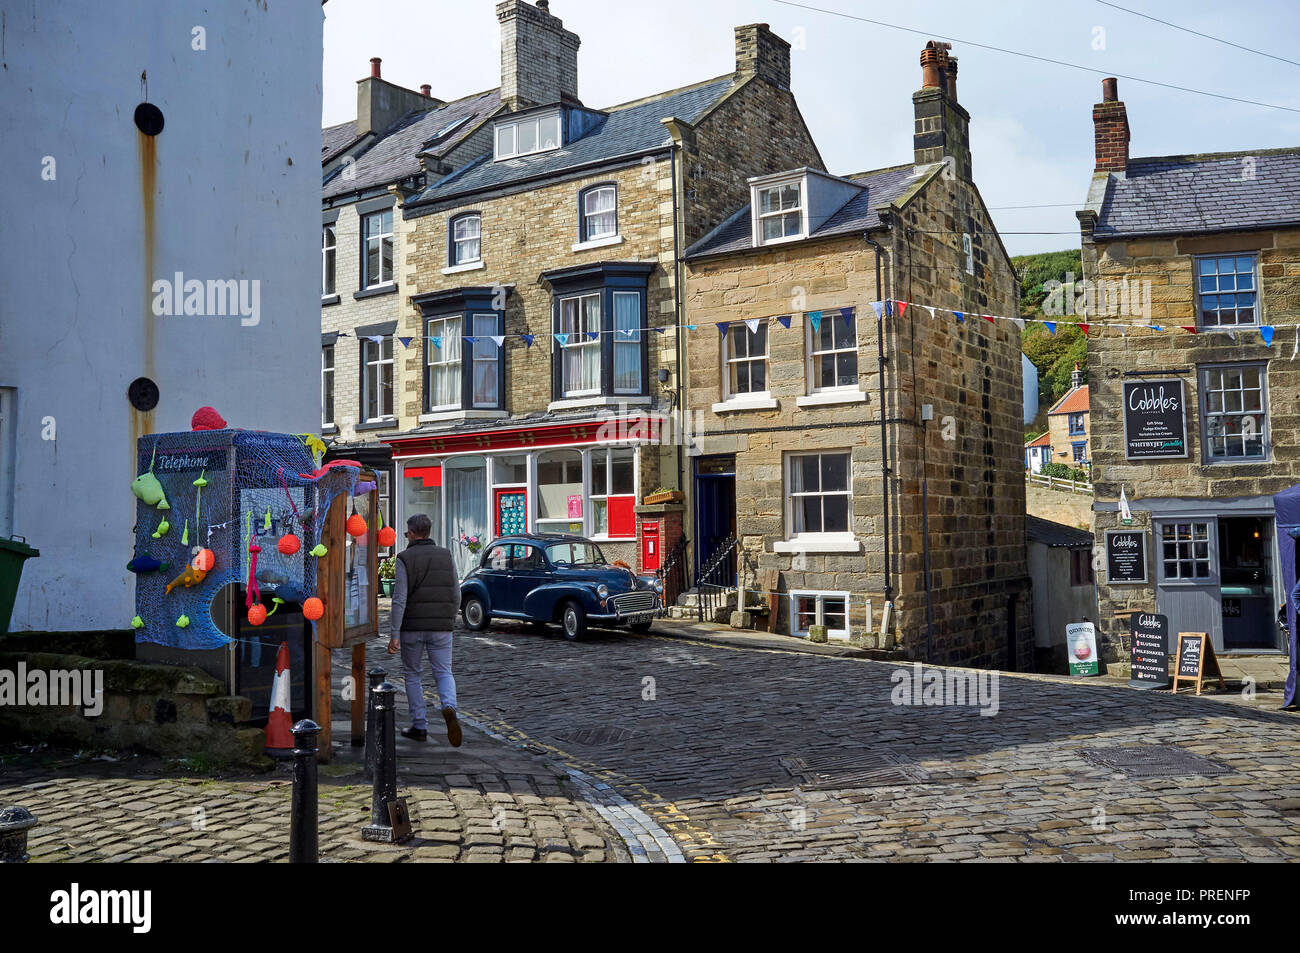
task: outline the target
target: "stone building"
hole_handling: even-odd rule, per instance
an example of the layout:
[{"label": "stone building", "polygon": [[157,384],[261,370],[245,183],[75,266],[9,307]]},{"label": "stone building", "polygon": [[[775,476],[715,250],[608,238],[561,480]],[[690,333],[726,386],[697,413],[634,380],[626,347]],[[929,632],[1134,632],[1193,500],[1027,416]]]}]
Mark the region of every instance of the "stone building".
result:
[{"label": "stone building", "polygon": [[885,647],[897,643],[918,660],[1030,669],[1034,650],[1025,543],[1025,484],[1017,459],[1022,442],[1022,375],[1016,274],[972,178],[967,112],[956,96],[957,61],[932,42],[922,54],[922,87],[915,95],[914,157],[903,165],[840,178],[789,162],[777,173],[750,177],[748,202],[687,251],[687,315],[700,329],[689,346],[689,407],[697,418],[690,452],[697,555],[706,565],[738,539],[737,572],[749,606],[769,613],[769,629],[798,636],[821,624],[831,639],[865,637]]},{"label": "stone building", "polygon": [[823,167],[790,91],[789,45],[761,23],[735,28],[735,72],[608,109],[587,108],[578,98],[577,37],[542,3],[507,0],[495,8],[501,28],[502,108],[485,127],[473,160],[402,199],[401,307],[396,334],[412,346],[395,351],[393,419],[377,436],[395,450],[398,514],[428,512],[437,538],[450,543],[464,572],[474,555],[458,541],[518,530],[576,532],[599,540],[607,556],[651,572],[682,535],[681,504],[641,505],[655,489],[680,490],[683,322],[676,264],[678,252],[717,225],[748,193],[747,179],[794,164]]},{"label": "stone building", "polygon": [[[1275,619],[1286,595],[1280,590],[1279,547],[1295,545],[1275,534],[1273,494],[1300,482],[1300,418],[1293,412],[1300,385],[1300,366],[1291,362],[1293,327],[1300,322],[1300,148],[1136,159],[1129,156],[1129,122],[1114,79],[1103,80],[1103,101],[1095,106],[1096,163],[1086,207],[1080,211],[1084,275],[1096,287],[1138,287],[1142,294],[1097,295],[1106,305],[1091,320],[1118,326],[1093,327],[1088,343],[1094,417],[1091,434],[1095,491],[1093,530],[1098,547],[1101,648],[1112,660],[1127,657],[1131,613],[1155,611],[1168,617],[1170,631],[1208,631],[1227,672],[1272,680],[1287,671],[1286,645]],[[1119,502],[1122,490],[1132,511],[1127,523]]]},{"label": "stone building", "polygon": [[1090,403],[1090,390],[1082,372],[1076,363],[1072,376],[1071,389],[1052,406],[1047,415],[1050,457],[1046,462],[1059,463],[1075,468],[1085,468],[1091,460],[1089,437]]},{"label": "stone building", "polygon": [[404,347],[396,332],[397,320],[406,305],[402,284],[405,224],[396,206],[399,198],[422,188],[480,154],[486,120],[502,107],[497,90],[445,102],[433,97],[429,85],[416,93],[382,79],[380,58],[372,58],[370,74],[357,83],[357,119],[322,129],[322,211],[320,268],[321,298],[321,433],[343,457],[363,457],[377,472],[385,521],[393,520],[391,453],[375,451],[375,435],[397,428],[397,367]]}]

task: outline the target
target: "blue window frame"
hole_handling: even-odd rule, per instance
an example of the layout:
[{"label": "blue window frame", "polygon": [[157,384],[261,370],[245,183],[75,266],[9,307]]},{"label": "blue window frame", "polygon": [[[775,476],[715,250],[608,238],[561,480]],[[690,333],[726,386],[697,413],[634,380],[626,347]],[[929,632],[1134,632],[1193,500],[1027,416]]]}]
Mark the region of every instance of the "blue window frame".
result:
[{"label": "blue window frame", "polygon": [[1072,451],[1072,460],[1077,463],[1085,461],[1086,441],[1081,441],[1071,443]]},{"label": "blue window frame", "polygon": [[1084,418],[1084,413],[1073,413],[1068,415],[1069,435],[1080,435],[1085,433]]}]

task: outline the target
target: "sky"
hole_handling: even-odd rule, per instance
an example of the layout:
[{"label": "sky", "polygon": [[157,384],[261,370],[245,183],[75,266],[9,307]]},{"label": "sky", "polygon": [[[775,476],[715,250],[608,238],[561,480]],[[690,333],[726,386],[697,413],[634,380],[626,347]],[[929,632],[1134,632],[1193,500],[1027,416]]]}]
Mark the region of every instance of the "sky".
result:
[{"label": "sky", "polygon": [[[949,39],[959,63],[958,98],[970,114],[974,179],[1012,255],[1079,247],[1076,210],[1083,202],[1093,165],[1092,104],[1100,100],[1102,76],[1121,74],[1119,96],[1127,104],[1133,157],[1300,145],[1300,66],[1201,38],[1092,0],[1009,1],[926,0],[905,4],[844,0],[808,0],[805,8],[776,0],[551,0],[550,10],[581,38],[578,61],[580,99],[598,109],[728,73],[734,69],[733,26],[763,21],[792,44],[792,89],[829,171],[846,174],[908,162],[912,156],[912,94],[920,85],[919,54],[927,38]],[[323,125],[355,119],[356,81],[368,75],[370,57],[381,56],[384,79],[414,89],[428,82],[435,97],[448,100],[499,86],[499,39],[494,0],[328,0],[324,7]],[[1117,0],[1121,6],[1264,53],[1300,61],[1290,41],[1300,35],[1300,4],[1286,1],[1225,3],[1220,0]],[[1287,111],[1149,85],[1139,78],[1291,108]],[[1091,72],[980,48],[974,42],[1089,67]],[[810,6],[910,28],[907,32],[806,8]]]}]

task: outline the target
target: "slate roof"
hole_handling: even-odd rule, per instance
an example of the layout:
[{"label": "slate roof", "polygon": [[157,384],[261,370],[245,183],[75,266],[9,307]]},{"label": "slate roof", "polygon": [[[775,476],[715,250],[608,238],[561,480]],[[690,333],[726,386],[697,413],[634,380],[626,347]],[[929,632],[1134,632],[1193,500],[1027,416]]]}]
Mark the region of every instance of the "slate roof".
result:
[{"label": "slate roof", "polygon": [[[421,171],[418,156],[428,143],[429,151],[441,155],[472,133],[478,124],[500,106],[499,90],[495,89],[457,100],[431,111],[415,111],[408,113],[386,130],[358,156],[352,167],[355,176],[344,180],[339,167],[324,180],[323,195],[325,199],[399,181]],[[461,119],[469,120],[441,139],[430,142],[453,123]],[[343,125],[354,128],[354,122]],[[341,127],[330,127],[326,133]]]},{"label": "slate roof", "polygon": [[354,120],[322,129],[322,164],[327,163],[338,155],[358,138],[355,132],[356,125]]},{"label": "slate roof", "polygon": [[661,119],[672,116],[692,124],[733,87],[733,77],[729,75],[694,86],[608,109],[608,115],[580,138],[557,150],[494,162],[491,153],[431,185],[421,194],[405,203],[407,209],[481,191],[507,188],[518,181],[541,176],[559,175],[581,166],[635,154],[670,144],[671,138]]},{"label": "slate roof", "polygon": [[1050,547],[1067,547],[1072,548],[1091,547],[1093,543],[1093,535],[1087,531],[1030,515],[1026,516],[1026,534],[1029,540],[1046,544]]},{"label": "slate roof", "polygon": [[[932,169],[934,165],[916,166],[910,164],[856,174],[846,177],[863,190],[839,209],[809,235],[808,239],[859,233],[883,227],[875,207],[893,201]],[[683,256],[688,259],[748,250],[753,247],[750,208],[747,203],[713,231],[688,248]]]},{"label": "slate roof", "polygon": [[1215,154],[1130,159],[1125,173],[1110,175],[1094,231],[1095,238],[1110,239],[1163,234],[1183,234],[1255,229],[1300,224],[1300,147]]},{"label": "slate roof", "polygon": [[1089,394],[1089,385],[1084,385],[1066,393],[1048,413],[1048,416],[1075,413],[1088,413],[1090,409]]}]

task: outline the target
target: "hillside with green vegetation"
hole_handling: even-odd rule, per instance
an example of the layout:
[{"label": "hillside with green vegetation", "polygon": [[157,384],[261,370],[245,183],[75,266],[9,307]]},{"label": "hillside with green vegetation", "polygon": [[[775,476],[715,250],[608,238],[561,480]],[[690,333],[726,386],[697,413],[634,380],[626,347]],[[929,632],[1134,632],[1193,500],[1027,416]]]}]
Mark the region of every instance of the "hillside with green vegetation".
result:
[{"label": "hillside with green vegetation", "polygon": [[1076,325],[1080,319],[1075,314],[1056,317],[1057,326],[1054,334],[1038,322],[1044,318],[1043,306],[1048,293],[1043,286],[1050,281],[1078,281],[1082,276],[1081,255],[1078,249],[1018,256],[1011,258],[1021,281],[1020,316],[1027,321],[1022,337],[1022,351],[1038,369],[1040,416],[1070,389],[1072,372],[1076,361],[1087,377],[1086,337]]}]

